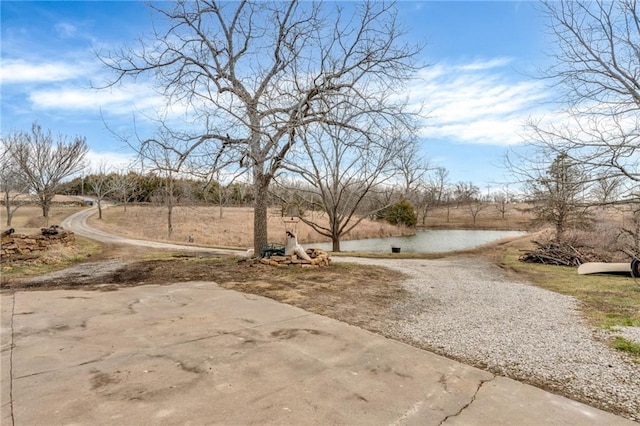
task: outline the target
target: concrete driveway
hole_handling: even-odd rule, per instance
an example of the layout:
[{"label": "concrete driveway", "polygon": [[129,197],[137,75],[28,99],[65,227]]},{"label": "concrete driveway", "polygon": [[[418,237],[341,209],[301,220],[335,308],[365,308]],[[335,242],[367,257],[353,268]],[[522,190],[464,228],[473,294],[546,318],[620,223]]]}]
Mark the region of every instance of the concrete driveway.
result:
[{"label": "concrete driveway", "polygon": [[631,425],[635,423],[559,396],[376,335],[356,327],[256,296],[225,290],[210,282],[194,282],[160,286],[143,286],[110,292],[58,290],[2,293],[1,363],[2,379],[2,425],[107,425],[175,424],[380,425],[507,425]]}]

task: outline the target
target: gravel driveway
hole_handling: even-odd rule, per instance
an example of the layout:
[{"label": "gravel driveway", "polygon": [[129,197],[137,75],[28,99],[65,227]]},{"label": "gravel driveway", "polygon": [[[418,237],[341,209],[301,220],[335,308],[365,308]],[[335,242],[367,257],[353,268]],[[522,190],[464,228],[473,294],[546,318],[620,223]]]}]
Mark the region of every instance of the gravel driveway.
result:
[{"label": "gravel driveway", "polygon": [[[437,260],[334,258],[335,261],[381,265],[401,272],[412,278],[402,284],[413,295],[394,307],[393,317],[403,319],[387,323],[384,333],[393,338],[485,368],[495,373],[542,386],[611,411],[623,411],[634,420],[640,421],[640,367],[624,355],[609,348],[602,340],[612,335],[604,331],[597,331],[588,326],[581,316],[574,298],[508,279],[497,267],[482,259],[457,257]],[[638,326],[623,332],[627,338],[638,336]]]}]

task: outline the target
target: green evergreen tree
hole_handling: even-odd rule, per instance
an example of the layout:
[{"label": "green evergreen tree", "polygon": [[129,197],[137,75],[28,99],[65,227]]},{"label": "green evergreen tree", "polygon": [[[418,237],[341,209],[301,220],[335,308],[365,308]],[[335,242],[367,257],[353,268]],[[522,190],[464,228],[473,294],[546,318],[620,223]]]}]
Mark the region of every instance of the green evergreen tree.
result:
[{"label": "green evergreen tree", "polygon": [[386,218],[388,222],[394,225],[404,225],[410,227],[414,227],[417,223],[417,216],[414,208],[412,204],[407,200],[404,199],[391,206],[387,211]]},{"label": "green evergreen tree", "polygon": [[555,241],[562,241],[567,229],[588,229],[592,224],[592,216],[589,211],[588,205],[581,200],[581,195],[585,187],[586,177],[579,165],[571,160],[565,153],[560,153],[543,175],[533,179],[528,184],[533,206],[531,210],[535,222],[551,224],[555,229]]}]

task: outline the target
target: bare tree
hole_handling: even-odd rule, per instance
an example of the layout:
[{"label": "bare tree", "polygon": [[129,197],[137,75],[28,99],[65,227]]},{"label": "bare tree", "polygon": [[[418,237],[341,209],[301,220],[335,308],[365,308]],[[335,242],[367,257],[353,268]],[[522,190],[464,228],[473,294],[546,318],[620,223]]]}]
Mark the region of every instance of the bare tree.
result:
[{"label": "bare tree", "polygon": [[142,163],[143,167],[159,175],[163,182],[158,194],[156,194],[167,209],[167,238],[171,238],[173,231],[173,209],[177,203],[176,194],[176,178],[180,175],[188,174],[190,170],[188,159],[188,155],[185,154],[184,145],[177,141],[171,139],[171,134],[165,133],[162,128],[156,137],[140,141],[140,145],[137,151],[138,157]]},{"label": "bare tree", "polygon": [[97,171],[96,169],[93,174],[88,175],[86,179],[90,190],[95,199],[98,209],[98,219],[102,219],[102,204],[104,200],[108,195],[113,193],[115,189],[113,183],[112,185],[113,174],[109,173],[108,166],[103,162],[98,165]]},{"label": "bare tree", "polygon": [[633,257],[637,257],[640,256],[640,206],[636,204],[631,206],[630,213],[630,220],[625,223],[619,230],[618,241],[623,252]]},{"label": "bare tree", "polygon": [[566,156],[574,162],[580,164],[592,175],[604,175],[625,179],[628,191],[636,200],[640,199],[640,57],[640,16],[637,0],[601,1],[585,1],[564,0],[544,2],[541,8],[549,19],[550,34],[555,38],[557,47],[554,52],[552,65],[544,75],[555,84],[555,91],[565,103],[567,118],[560,124],[531,121],[528,125],[528,137],[533,144]]},{"label": "bare tree", "polygon": [[468,207],[470,213],[472,218],[473,225],[476,225],[477,217],[481,211],[485,210],[488,206],[488,204],[479,199],[476,199],[469,202]]},{"label": "bare tree", "polygon": [[448,185],[448,176],[449,172],[444,167],[437,167],[426,177],[423,175],[418,184],[417,189],[413,192],[409,198],[415,207],[418,216],[421,220],[422,225],[425,225],[429,212],[433,209],[443,204],[446,189]]},{"label": "bare tree", "polygon": [[592,195],[595,197],[595,201],[603,207],[609,204],[615,203],[618,199],[620,187],[622,179],[618,176],[612,177],[605,175],[597,176],[593,183]]},{"label": "bare tree", "polygon": [[48,217],[51,202],[62,180],[80,171],[84,166],[84,159],[88,149],[85,138],[78,136],[70,140],[66,136],[60,135],[55,142],[50,131],[44,132],[39,124],[34,123],[30,132],[23,131],[12,133],[4,139],[11,160],[15,162],[26,179],[30,187],[36,194],[38,202],[42,208],[43,217]]},{"label": "bare tree", "polygon": [[509,202],[507,194],[503,192],[498,192],[493,195],[493,200],[495,204],[495,206],[497,210],[500,214],[502,219],[504,220],[506,214],[508,202]]},{"label": "bare tree", "polygon": [[5,142],[3,140],[0,155],[0,164],[2,164],[2,168],[0,168],[0,190],[2,190],[4,206],[6,214],[6,226],[9,227],[11,226],[14,213],[22,206],[30,201],[29,190],[29,183],[25,176],[21,171],[17,164],[11,157]]},{"label": "bare tree", "polygon": [[[401,129],[378,128],[378,137],[371,138],[373,128],[379,127],[371,122],[366,131],[356,132],[352,129],[324,124],[310,127],[301,136],[306,156],[286,163],[284,168],[302,177],[309,185],[309,191],[316,196],[306,197],[308,201],[319,203],[316,207],[322,209],[327,214],[329,221],[328,225],[324,225],[307,217],[301,217],[302,221],[310,226],[320,234],[331,238],[333,251],[340,251],[340,237],[350,231],[366,217],[390,206],[390,204],[376,205],[373,209],[364,207],[363,199],[372,192],[386,189],[383,184],[399,174],[394,161],[405,154],[404,150],[413,152],[413,143],[396,136]],[[349,108],[342,113],[349,114],[353,111]]]},{"label": "bare tree", "polygon": [[408,142],[405,149],[400,151],[395,159],[393,159],[393,166],[398,171],[402,181],[402,189],[405,198],[410,199],[412,194],[416,191],[424,180],[426,173],[430,170],[429,163],[418,153],[419,147],[417,143],[417,139]]},{"label": "bare tree", "polygon": [[[174,139],[191,143],[183,152],[188,155],[200,149],[212,151],[230,150],[235,153],[237,161],[251,169],[254,194],[254,249],[257,254],[267,241],[267,210],[269,186],[294,145],[300,141],[299,131],[313,123],[324,122],[347,127],[356,125],[341,121],[333,112],[336,105],[350,105],[376,122],[396,121],[406,105],[402,92],[403,82],[416,71],[413,61],[420,49],[401,42],[402,31],[396,21],[396,12],[394,3],[372,2],[352,4],[348,9],[339,4],[300,2],[222,2],[200,0],[178,2],[171,8],[152,7],[167,23],[165,29],[159,28],[150,39],[142,40],[140,48],[127,48],[101,56],[104,63],[116,72],[115,84],[127,77],[136,78],[143,74],[153,76],[171,105],[186,105],[194,122],[182,127],[189,130],[174,133]],[[335,13],[327,13],[328,7],[336,7]],[[344,10],[356,10],[352,15]]]},{"label": "bare tree", "polygon": [[125,213],[127,210],[127,206],[130,199],[134,197],[138,186],[139,177],[136,173],[120,171],[113,174],[109,183],[111,192],[116,195],[117,199],[123,203]]},{"label": "bare tree", "polygon": [[458,181],[455,185],[453,192],[457,207],[461,206],[459,205],[469,204],[476,200],[479,196],[481,190],[471,182]]},{"label": "bare tree", "polygon": [[549,167],[543,174],[531,179],[528,183],[528,189],[533,208],[529,210],[534,216],[536,222],[551,224],[555,230],[555,241],[562,241],[567,228],[583,229],[588,228],[593,221],[586,204],[581,202],[580,197],[583,192],[586,179],[580,165],[576,163],[565,155],[558,155]]},{"label": "bare tree", "polygon": [[229,202],[232,199],[233,193],[232,183],[226,183],[219,181],[217,186],[215,195],[216,201],[218,205],[219,211],[219,218],[221,219],[223,218],[224,208]]},{"label": "bare tree", "polygon": [[234,197],[235,190],[239,187],[235,185],[236,181],[244,175],[246,171],[244,164],[237,165],[233,155],[223,150],[216,152],[213,161],[205,161],[210,165],[204,169],[205,173],[199,175],[205,182],[203,194],[207,194],[214,188],[214,196],[219,208],[219,218],[222,219],[224,208]]}]

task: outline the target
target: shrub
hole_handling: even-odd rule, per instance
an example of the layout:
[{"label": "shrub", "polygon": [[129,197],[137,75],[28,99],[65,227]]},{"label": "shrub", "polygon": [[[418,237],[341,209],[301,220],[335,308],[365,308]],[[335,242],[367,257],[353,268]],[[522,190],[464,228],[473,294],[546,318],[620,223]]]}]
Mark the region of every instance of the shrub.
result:
[{"label": "shrub", "polygon": [[404,225],[408,227],[414,227],[417,223],[417,217],[413,206],[408,200],[402,200],[397,203],[393,205],[387,210],[386,219],[390,224],[397,225]]}]

